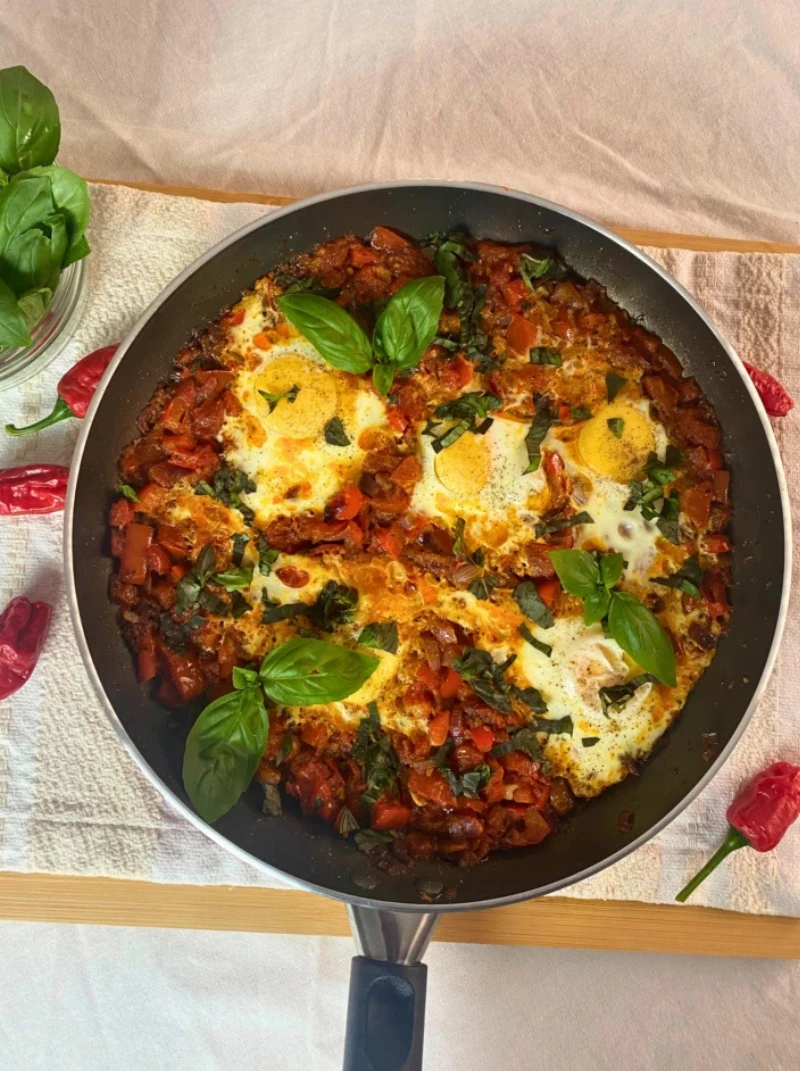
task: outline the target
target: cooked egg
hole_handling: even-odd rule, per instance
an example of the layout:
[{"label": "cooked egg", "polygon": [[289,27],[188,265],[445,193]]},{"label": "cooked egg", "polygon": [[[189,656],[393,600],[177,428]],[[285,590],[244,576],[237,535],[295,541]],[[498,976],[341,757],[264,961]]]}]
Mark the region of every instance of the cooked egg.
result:
[{"label": "cooked egg", "polygon": [[578,440],[578,449],[585,465],[594,473],[624,482],[630,481],[640,472],[650,453],[655,449],[656,441],[652,422],[639,406],[623,402],[615,402],[604,407],[582,426]]},{"label": "cooked egg", "polygon": [[[291,354],[272,359],[258,375],[255,381],[256,390],[263,400],[262,422],[267,432],[271,430],[294,439],[304,439],[322,436],[326,423],[336,415],[338,398],[335,381],[324,368],[302,356]],[[265,394],[278,395],[279,400],[271,405]]]}]

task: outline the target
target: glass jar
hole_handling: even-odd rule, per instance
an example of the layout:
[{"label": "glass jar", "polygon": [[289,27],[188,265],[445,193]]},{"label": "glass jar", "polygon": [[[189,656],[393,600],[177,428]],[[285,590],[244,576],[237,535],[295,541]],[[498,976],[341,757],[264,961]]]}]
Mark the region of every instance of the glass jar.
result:
[{"label": "glass jar", "polygon": [[0,351],[0,392],[17,385],[48,366],[61,352],[72,337],[82,314],[86,297],[86,260],[81,260],[67,267],[61,274],[52,299],[42,319],[31,330],[32,345]]}]

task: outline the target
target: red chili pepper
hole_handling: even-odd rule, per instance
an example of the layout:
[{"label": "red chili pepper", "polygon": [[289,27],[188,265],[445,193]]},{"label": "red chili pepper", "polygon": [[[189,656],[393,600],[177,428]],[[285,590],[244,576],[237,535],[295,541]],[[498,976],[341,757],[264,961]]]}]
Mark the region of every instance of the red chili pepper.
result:
[{"label": "red chili pepper", "polygon": [[786,416],[794,406],[794,401],[787,391],[777,379],[769,373],[755,367],[744,361],[745,367],[764,405],[768,415],[778,417]]},{"label": "red chili pepper", "polygon": [[69,470],[66,466],[47,464],[40,464],[0,470],[0,515],[44,514],[62,510],[65,502]]},{"label": "red chili pepper", "polygon": [[0,700],[4,700],[23,686],[33,672],[36,665],[49,629],[52,611],[51,605],[41,601],[32,603],[25,597],[21,596],[12,600],[0,616]]},{"label": "red chili pepper", "polygon": [[776,762],[754,777],[733,800],[726,813],[730,828],[723,843],[714,855],[675,898],[684,903],[692,893],[730,852],[749,846],[760,852],[768,852],[776,847],[790,827],[800,815],[800,768],[787,762]]},{"label": "red chili pepper", "polygon": [[21,435],[32,434],[72,417],[84,418],[98,384],[117,349],[118,343],[94,351],[81,359],[69,370],[62,377],[57,386],[58,399],[51,413],[37,422],[19,429],[11,424],[6,425],[5,430],[9,435]]}]

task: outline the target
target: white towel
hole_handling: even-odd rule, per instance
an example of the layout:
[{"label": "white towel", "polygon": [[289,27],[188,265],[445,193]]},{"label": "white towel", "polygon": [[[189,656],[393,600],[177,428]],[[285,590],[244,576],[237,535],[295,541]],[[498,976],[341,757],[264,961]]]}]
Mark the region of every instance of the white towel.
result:
[{"label": "white towel", "polygon": [[[281,886],[221,849],[174,812],[142,776],[113,733],[87,679],[72,635],[62,577],[62,516],[4,518],[0,524],[0,608],[18,593],[48,600],[55,608],[52,630],[37,670],[25,687],[0,706],[0,869],[148,879],[161,882]],[[81,355],[123,337],[146,306],[181,269],[225,235],[270,209],[250,204],[223,204],[96,185],[91,190],[93,209],[88,305],[76,335],[54,365],[19,388],[0,394],[0,422],[28,423],[50,410],[59,376]],[[794,705],[800,690],[800,637],[794,630],[800,596],[796,582],[790,622],[771,684],[732,759],[696,801],[666,830],[625,860],[561,895],[667,902],[718,845],[726,829],[725,810],[741,781],[775,758],[800,760],[800,712]],[[743,358],[776,373],[796,397],[800,398],[800,257],[759,254],[730,254],[648,249],[650,253],[695,294]],[[744,850],[731,857],[693,897],[693,902],[755,913],[800,915],[800,826],[770,856]],[[68,421],[29,439],[0,438],[0,467],[36,461],[68,463],[78,430],[78,421]],[[800,423],[796,413],[775,424],[796,511],[799,497]]]}]

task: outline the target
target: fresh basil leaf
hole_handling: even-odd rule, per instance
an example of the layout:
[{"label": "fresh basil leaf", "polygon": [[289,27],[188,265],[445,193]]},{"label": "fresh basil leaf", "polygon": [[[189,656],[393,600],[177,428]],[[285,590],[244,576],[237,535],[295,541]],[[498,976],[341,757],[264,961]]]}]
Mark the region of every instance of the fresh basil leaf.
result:
[{"label": "fresh basil leaf", "polygon": [[324,437],[326,442],[330,445],[341,447],[345,447],[350,445],[350,440],[346,434],[344,428],[343,423],[340,417],[334,416],[325,424],[324,431]]},{"label": "fresh basil leaf", "polygon": [[379,659],[325,640],[309,639],[293,639],[274,648],[264,659],[259,670],[264,690],[275,702],[290,706],[302,706],[341,701],[357,691],[373,673],[379,664]]},{"label": "fresh basil leaf", "polygon": [[561,354],[557,351],[553,349],[545,347],[534,347],[530,349],[529,358],[531,364],[549,365],[557,367],[561,367],[563,363]]},{"label": "fresh basil leaf", "polygon": [[647,672],[652,674],[660,681],[672,687],[676,686],[676,663],[675,652],[670,639],[653,613],[631,594],[614,590],[608,618],[611,635],[623,650],[640,666]]},{"label": "fresh basil leaf", "polygon": [[397,653],[399,642],[398,629],[396,621],[388,622],[373,622],[366,625],[359,635],[357,642],[358,646],[364,646],[383,650],[393,654]]},{"label": "fresh basil leaf", "polygon": [[10,175],[34,166],[51,164],[57,154],[60,141],[60,127],[59,110],[52,92],[23,66],[13,66],[0,71],[0,168]]},{"label": "fresh basil leaf", "polygon": [[549,551],[548,555],[557,573],[563,587],[569,593],[584,599],[588,598],[594,593],[601,582],[600,570],[596,557],[592,554],[586,551],[574,549]]},{"label": "fresh basil leaf", "polygon": [[282,737],[280,746],[276,760],[276,765],[282,765],[292,752],[294,739],[292,733],[287,729]]},{"label": "fresh basil leaf", "polygon": [[161,633],[168,646],[180,654],[186,654],[186,642],[193,638],[193,633],[206,624],[206,619],[195,610],[189,620],[180,625],[175,621],[170,612],[166,611],[159,615],[159,622]]},{"label": "fresh basil leaf", "polygon": [[212,544],[206,544],[201,550],[195,562],[188,573],[179,581],[176,587],[176,602],[175,607],[178,613],[183,613],[198,601],[200,593],[212,574],[216,565],[216,554]]},{"label": "fresh basil leaf", "polygon": [[600,577],[602,582],[606,589],[610,591],[619,581],[622,575],[626,563],[621,553],[604,553],[599,556],[599,561]]},{"label": "fresh basil leaf", "polygon": [[276,284],[281,286],[283,293],[310,292],[331,299],[336,298],[341,292],[341,288],[331,288],[323,286],[319,277],[311,276],[302,278],[285,273],[276,273],[273,277]]},{"label": "fresh basil leaf", "polygon": [[553,614],[543,601],[534,582],[530,580],[525,580],[519,583],[514,591],[513,596],[523,615],[544,629],[553,628],[555,621]]},{"label": "fresh basil leaf", "polygon": [[624,432],[624,419],[617,417],[615,418],[610,418],[606,421],[609,430],[617,439],[621,439]]},{"label": "fresh basil leaf", "polygon": [[277,549],[270,547],[265,535],[262,532],[258,537],[256,547],[259,557],[259,572],[263,575],[270,575],[272,568],[279,554]]},{"label": "fresh basil leaf", "polygon": [[65,220],[68,234],[68,246],[63,259],[64,268],[88,254],[89,248],[84,237],[89,221],[90,211],[90,204],[87,184],[85,180],[67,168],[55,165],[33,167],[23,172],[12,181],[18,181],[26,177],[36,177],[49,179],[52,202],[57,212],[62,214]]},{"label": "fresh basil leaf", "polygon": [[247,588],[251,585],[254,571],[252,566],[237,566],[216,574],[212,578],[213,582],[223,587],[229,592],[240,590]]},{"label": "fresh basil leaf", "polygon": [[370,341],[360,325],[341,307],[328,299],[304,292],[298,292],[279,296],[275,302],[286,319],[312,343],[322,358],[335,368],[357,374],[369,371],[375,362]]},{"label": "fresh basil leaf", "polygon": [[584,737],[581,739],[581,743],[584,748],[589,748],[595,746],[599,742],[600,738],[595,736],[596,737]]},{"label": "fresh basil leaf", "polygon": [[536,396],[535,405],[535,416],[525,439],[525,444],[529,462],[523,473],[537,472],[541,462],[541,445],[547,434],[552,423],[549,400],[546,395]]},{"label": "fresh basil leaf", "polygon": [[247,533],[239,532],[234,534],[230,537],[233,545],[231,554],[232,558],[232,564],[237,567],[241,566],[246,546],[250,541],[250,537]]},{"label": "fresh basil leaf", "polygon": [[43,289],[55,290],[68,244],[66,224],[62,215],[55,213],[40,221],[38,225],[11,237],[0,255],[0,269],[6,282],[17,295]]},{"label": "fresh basil leaf", "polygon": [[482,392],[467,392],[452,400],[438,405],[434,411],[434,416],[440,421],[448,419],[466,420],[473,428],[478,421],[486,418],[489,413],[501,407],[502,403],[501,399],[490,391]]},{"label": "fresh basil leaf", "polygon": [[609,718],[609,712],[617,713],[621,711],[639,688],[646,683],[655,683],[656,679],[653,675],[646,673],[635,677],[625,683],[618,685],[601,687],[599,691],[602,713]]},{"label": "fresh basil leaf", "polygon": [[240,591],[234,591],[232,595],[230,610],[232,618],[237,619],[247,613],[251,608],[250,604]]},{"label": "fresh basil leaf", "polygon": [[609,371],[606,375],[606,384],[608,401],[612,402],[622,388],[627,382],[626,378],[620,376],[613,371]]},{"label": "fresh basil leaf", "polygon": [[378,363],[373,368],[373,383],[379,394],[386,397],[390,393],[394,382],[395,369],[392,365]]},{"label": "fresh basil leaf", "polygon": [[139,497],[134,488],[127,484],[123,483],[118,485],[117,491],[127,499],[133,502],[140,502]]},{"label": "fresh basil leaf", "polygon": [[552,534],[566,529],[572,527],[593,523],[593,519],[589,513],[584,510],[570,517],[565,517],[558,515],[548,520],[542,520],[535,525],[534,532],[538,540],[548,534]]},{"label": "fresh basil leaf", "polygon": [[529,289],[534,290],[534,281],[544,277],[552,268],[554,264],[554,259],[550,257],[538,258],[523,253],[520,258],[519,270],[522,277]]},{"label": "fresh basil leaf", "polygon": [[589,626],[603,620],[609,612],[611,600],[611,593],[603,587],[596,587],[591,593],[584,597],[584,625]]},{"label": "fresh basil leaf", "polygon": [[269,721],[260,685],[254,672],[240,670],[238,674],[234,671],[234,691],[217,699],[204,709],[193,726],[186,741],[183,764],[183,783],[193,807],[206,822],[214,822],[233,807],[253,779],[266,746]]},{"label": "fresh basil leaf", "polygon": [[280,401],[284,399],[290,404],[294,403],[299,393],[299,387],[294,385],[285,392],[270,392],[260,389],[257,392],[267,401],[270,413],[272,413]]},{"label": "fresh basil leaf", "polygon": [[590,419],[592,415],[588,409],[582,407],[570,406],[570,412],[572,419],[579,422]]},{"label": "fresh basil leaf", "polygon": [[358,849],[366,854],[370,853],[379,847],[391,844],[395,838],[396,833],[392,831],[382,831],[371,829],[361,829],[354,834],[354,840]]},{"label": "fresh basil leaf", "polygon": [[18,304],[15,294],[0,277],[0,350],[31,345],[32,341],[25,318]]},{"label": "fresh basil leaf", "polygon": [[383,731],[376,702],[369,702],[368,707],[368,715],[360,722],[351,751],[352,757],[362,765],[366,788],[359,799],[365,807],[371,807],[385,790],[395,790],[400,764],[389,736]]},{"label": "fresh basil leaf", "polygon": [[693,555],[685,561],[679,570],[669,576],[654,578],[652,582],[660,585],[677,589],[697,599],[701,597],[700,587],[702,586],[704,578],[704,572],[699,563],[697,555]]},{"label": "fresh basil leaf", "polygon": [[330,632],[338,625],[352,623],[360,594],[356,588],[342,585],[330,579],[319,593],[315,602],[309,613],[309,617],[318,628]]},{"label": "fresh basil leaf", "polygon": [[680,513],[678,492],[674,492],[670,495],[664,497],[662,509],[656,523],[663,536],[675,545],[681,544],[679,519]]},{"label": "fresh basil leaf", "polygon": [[200,590],[197,601],[198,605],[209,612],[222,616],[228,616],[230,609],[229,604],[216,594],[208,590]]},{"label": "fresh basil leaf", "polygon": [[388,363],[398,369],[412,369],[419,361],[431,343],[437,332],[444,300],[445,280],[441,275],[411,280],[392,296],[377,321],[373,339],[374,349],[388,358]]},{"label": "fresh basil leaf", "polygon": [[512,689],[514,695],[524,703],[532,712],[540,714],[546,713],[548,709],[547,705],[538,689],[532,686],[522,689],[515,686]]},{"label": "fresh basil leaf", "polygon": [[484,574],[471,582],[468,586],[468,591],[477,599],[483,601],[488,600],[492,592],[500,583],[499,578],[491,574]]},{"label": "fresh basil leaf", "polygon": [[518,631],[524,640],[547,657],[551,657],[553,648],[549,645],[536,638],[532,633],[527,624],[523,623],[518,626]]},{"label": "fresh basil leaf", "polygon": [[41,321],[49,305],[53,295],[52,289],[48,287],[39,287],[22,293],[17,302],[26,325],[30,329]]},{"label": "fresh basil leaf", "polygon": [[194,494],[198,496],[205,496],[214,497],[214,489],[204,480],[199,480],[195,485],[194,490]]},{"label": "fresh basil leaf", "polygon": [[481,698],[500,713],[509,714],[513,711],[509,696],[509,685],[503,678],[503,674],[516,656],[512,656],[504,665],[497,664],[489,652],[466,646],[461,656],[453,662],[453,667]]},{"label": "fresh basil leaf", "polygon": [[533,721],[533,727],[535,731],[551,735],[572,735],[574,731],[574,727],[572,717],[568,715],[560,718],[549,719],[543,718],[535,718]]},{"label": "fresh basil leaf", "polygon": [[460,558],[466,557],[466,551],[464,542],[465,520],[457,517],[454,535],[453,552],[453,557]]},{"label": "fresh basil leaf", "polygon": [[439,439],[434,439],[432,446],[435,453],[438,453],[452,445],[464,434],[470,430],[470,422],[465,419],[460,421],[452,427]]},{"label": "fresh basil leaf", "polygon": [[458,777],[449,767],[444,766],[441,771],[447,780],[454,795],[469,798],[477,798],[480,792],[488,783],[491,777],[491,770],[487,763],[481,763],[472,770],[465,773]]}]

